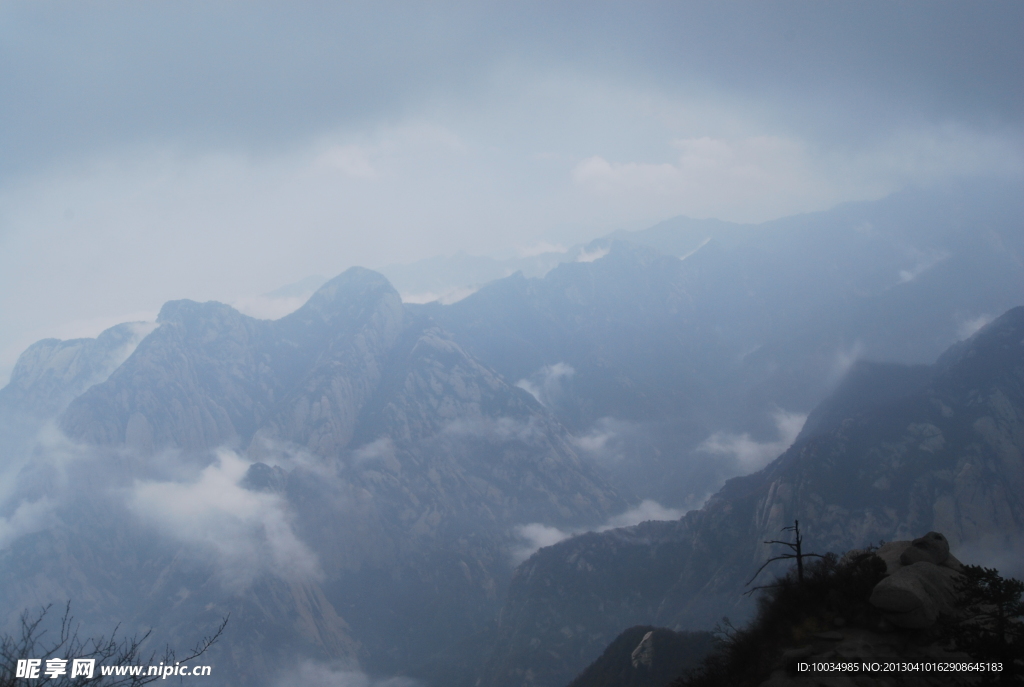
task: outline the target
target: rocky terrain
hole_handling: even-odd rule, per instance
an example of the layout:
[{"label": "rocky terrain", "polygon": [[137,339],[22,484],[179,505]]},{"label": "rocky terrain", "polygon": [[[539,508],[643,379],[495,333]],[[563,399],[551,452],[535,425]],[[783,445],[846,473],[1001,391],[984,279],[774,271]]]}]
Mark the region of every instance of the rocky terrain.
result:
[{"label": "rocky terrain", "polygon": [[[158,628],[159,640],[185,646],[230,613],[229,631],[210,658],[223,667],[223,684],[274,684],[287,669],[354,677],[408,675],[435,685],[566,684],[624,629],[642,624],[706,631],[726,612],[738,621],[752,610],[736,594],[769,551],[760,542],[797,517],[806,524],[809,547],[839,550],[936,528],[960,548],[1006,546],[1020,535],[1020,370],[1018,309],[927,366],[941,352],[1014,304],[1024,290],[1019,193],[977,190],[905,194],[755,226],[679,218],[640,232],[620,232],[572,250],[543,269],[501,278],[454,304],[406,304],[385,277],[356,267],[323,284],[302,308],[276,321],[256,320],[218,302],[169,301],[154,324],[122,324],[93,339],[41,341],[26,350],[0,397],[0,621],[10,627],[24,608],[73,599],[76,616],[97,630]],[[609,529],[649,513],[668,518],[711,495],[709,503],[681,519]],[[515,566],[543,543],[588,531],[533,556]],[[856,362],[867,356],[896,363]]]},{"label": "rocky terrain", "polygon": [[[602,521],[626,505],[574,452],[565,429],[531,397],[467,355],[442,329],[405,309],[386,279],[356,268],[327,283],[298,312],[275,322],[254,320],[218,303],[171,302],[162,309],[157,327],[109,377],[78,395],[60,416],[61,443],[75,460],[58,464],[45,453],[18,472],[23,507],[45,509],[50,522],[0,553],[5,578],[3,606],[9,613],[57,597],[76,599],[78,616],[96,622],[130,619],[131,626],[159,625],[166,637],[186,642],[200,619],[232,614],[223,656],[239,685],[303,655],[357,669],[394,671],[422,659],[493,618],[512,568],[513,525],[538,519],[568,527]],[[177,494],[200,513],[178,513],[168,499]],[[42,356],[40,344],[22,362],[26,371]],[[175,521],[196,517],[195,526],[183,532]],[[221,517],[237,525],[222,531]]]},{"label": "rocky terrain", "polygon": [[[774,687],[805,685],[948,685],[981,684],[983,676],[999,684],[1015,684],[1024,670],[1022,618],[1008,619],[1010,633],[1000,639],[995,619],[979,620],[992,612],[998,594],[1010,613],[1022,614],[1020,593],[994,594],[991,574],[977,567],[965,567],[950,553],[948,540],[940,533],[932,532],[912,541],[897,541],[822,559],[810,557],[803,561],[801,573],[793,563],[785,576],[761,587],[758,613],[748,626],[719,625],[716,632],[679,632],[642,625],[624,630],[569,687],[629,686],[636,687],[705,687],[747,684]],[[883,666],[910,662],[942,663],[991,662],[1007,663],[1003,671],[985,676],[976,671],[886,670]],[[814,664],[834,666],[834,670],[810,670]],[[974,633],[981,627],[991,634],[983,637]]]},{"label": "rocky terrain", "polygon": [[957,550],[1003,557],[1007,574],[1017,574],[1024,521],[1024,308],[1014,308],[969,339],[947,350],[931,368],[894,370],[889,366],[862,365],[808,420],[807,427],[791,448],[761,472],[729,481],[704,507],[675,522],[652,522],[621,530],[579,536],[538,552],[517,570],[500,621],[498,641],[484,674],[484,685],[563,684],[595,658],[622,629],[641,623],[677,629],[707,629],[727,614],[737,623],[749,618],[754,606],[743,594],[748,580],[773,551],[764,541],[778,538],[781,528],[799,519],[806,537],[805,552],[845,551],[883,540],[906,540],[917,531],[943,531]]},{"label": "rocky terrain", "polygon": [[[638,232],[619,232],[581,247],[576,261],[561,264],[541,278],[515,274],[486,285],[457,303],[419,306],[451,333],[464,349],[509,380],[531,390],[580,440],[581,451],[601,463],[618,484],[638,497],[685,509],[698,505],[730,476],[759,470],[792,442],[779,419],[803,417],[828,397],[856,359],[925,365],[985,322],[1019,304],[1024,288],[1024,239],[1018,219],[1024,212],[1018,189],[992,187],[903,192],[880,201],[847,204],[834,209],[755,225],[677,218]],[[750,450],[740,459],[722,447],[738,436]]]}]

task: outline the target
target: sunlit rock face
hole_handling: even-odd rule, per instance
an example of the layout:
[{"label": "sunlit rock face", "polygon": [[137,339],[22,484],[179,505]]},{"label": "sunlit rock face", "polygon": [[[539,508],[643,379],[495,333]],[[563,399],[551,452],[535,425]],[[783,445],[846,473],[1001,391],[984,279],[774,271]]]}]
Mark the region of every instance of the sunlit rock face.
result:
[{"label": "sunlit rock face", "polygon": [[[942,355],[933,366],[914,368],[862,363],[827,401],[814,411],[793,447],[759,473],[731,480],[701,509],[676,522],[650,523],[605,533],[580,536],[539,551],[518,569],[501,617],[497,647],[485,673],[484,685],[523,685],[528,670],[531,684],[552,685],[567,682],[625,627],[643,623],[679,629],[707,629],[726,614],[738,623],[752,611],[747,583],[764,560],[789,550],[763,541],[793,539],[781,529],[799,520],[805,552],[840,552],[892,540],[908,540],[930,530],[944,534],[942,543],[921,538],[920,551],[908,552],[902,545],[892,565],[941,567],[947,577],[955,567],[936,565],[931,559],[956,560],[948,551],[1019,574],[1020,559],[1004,555],[1020,549],[1024,528],[1024,308],[1015,308]],[[906,622],[924,622],[941,612],[938,604],[932,611]],[[770,579],[771,567],[758,580]]]}]

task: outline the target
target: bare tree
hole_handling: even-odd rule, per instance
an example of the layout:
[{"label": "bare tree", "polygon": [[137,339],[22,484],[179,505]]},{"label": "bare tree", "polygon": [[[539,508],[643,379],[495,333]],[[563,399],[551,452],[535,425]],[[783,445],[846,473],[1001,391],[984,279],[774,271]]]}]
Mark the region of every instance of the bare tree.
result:
[{"label": "bare tree", "polygon": [[[803,552],[802,547],[803,539],[799,529],[799,521],[795,519],[793,527],[784,527],[781,531],[793,531],[795,536],[793,542],[774,540],[765,541],[766,544],[780,544],[790,548],[792,553],[784,553],[769,559],[759,568],[747,583],[747,585],[751,584],[762,571],[771,563],[778,560],[796,560],[798,584],[802,585],[804,581],[804,559],[810,557],[824,558],[821,554]],[[765,585],[752,588],[748,593],[765,588],[773,585]]]},{"label": "bare tree", "polygon": [[[213,633],[201,639],[187,656],[179,658],[169,646],[158,659],[156,651],[144,655],[142,645],[151,635],[151,630],[139,636],[117,638],[118,626],[109,634],[83,639],[79,637],[69,602],[62,617],[57,636],[47,637],[48,631],[42,628],[44,621],[52,606],[46,606],[34,615],[25,610],[20,619],[20,630],[16,636],[5,634],[0,637],[0,687],[22,687],[26,684],[43,685],[50,687],[76,687],[83,685],[101,687],[139,687],[158,679],[163,675],[101,675],[98,667],[104,665],[128,666],[187,663],[201,656],[220,639],[229,620],[226,616]],[[62,657],[94,660],[97,668],[91,679],[81,676],[72,676],[72,670],[65,667],[63,674],[51,676],[40,670],[38,678],[29,683],[17,675],[18,662],[39,658],[44,666],[48,659],[62,659]]]}]

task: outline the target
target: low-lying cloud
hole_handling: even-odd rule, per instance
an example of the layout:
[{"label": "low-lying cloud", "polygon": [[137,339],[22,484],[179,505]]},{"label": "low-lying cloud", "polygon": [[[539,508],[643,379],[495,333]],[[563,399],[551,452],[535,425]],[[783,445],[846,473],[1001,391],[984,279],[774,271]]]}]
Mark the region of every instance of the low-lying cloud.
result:
[{"label": "low-lying cloud", "polygon": [[479,285],[471,285],[467,286],[460,286],[438,292],[432,291],[428,291],[413,293],[401,293],[402,303],[421,304],[437,302],[443,305],[450,305],[458,302],[477,292],[482,287]]},{"label": "low-lying cloud", "polygon": [[587,532],[602,532],[614,529],[636,525],[642,522],[651,521],[677,520],[685,514],[681,509],[667,508],[652,500],[648,499],[620,514],[612,517],[604,524],[597,527],[565,530],[540,523],[531,523],[514,528],[515,534],[522,540],[521,544],[512,550],[513,561],[518,564],[524,561],[541,548],[554,545],[575,535]]},{"label": "low-lying cloud", "polygon": [[515,386],[528,392],[540,403],[546,407],[551,408],[557,405],[559,401],[566,393],[565,386],[575,374],[575,369],[566,363],[559,362],[552,365],[544,366],[529,376],[516,382]]},{"label": "low-lying cloud", "polygon": [[246,587],[260,573],[267,572],[286,580],[315,579],[321,575],[316,557],[293,531],[290,514],[283,498],[277,494],[247,490],[239,484],[250,465],[231,450],[218,450],[216,461],[202,470],[198,480],[191,482],[138,481],[132,488],[128,503],[131,510],[178,540],[190,544],[214,560],[225,586],[238,590]]},{"label": "low-lying cloud", "polygon": [[585,457],[606,463],[620,461],[623,457],[623,442],[629,434],[637,430],[637,424],[609,417],[605,417],[596,421],[583,433],[572,437],[571,441],[575,448]]},{"label": "low-lying cloud", "polygon": [[48,497],[43,497],[36,500],[22,502],[15,509],[13,513],[6,517],[0,517],[0,551],[4,550],[20,537],[45,529],[55,523],[54,516],[55,504],[53,500]]},{"label": "low-lying cloud", "polygon": [[791,413],[780,411],[773,414],[779,438],[774,441],[757,441],[746,432],[739,434],[724,432],[715,432],[698,447],[697,451],[735,460],[743,475],[761,469],[790,447],[798,435],[807,419],[807,414]]},{"label": "low-lying cloud", "polygon": [[352,451],[351,458],[351,463],[357,466],[373,461],[391,459],[395,457],[395,447],[394,443],[390,437],[383,437],[359,447]]},{"label": "low-lying cloud", "polygon": [[982,314],[975,317],[965,318],[960,321],[957,326],[957,335],[960,340],[968,339],[976,333],[995,318],[989,314]]},{"label": "low-lying cloud", "polygon": [[911,267],[900,270],[898,274],[899,278],[899,283],[907,283],[913,281],[936,265],[948,258],[951,254],[947,251],[935,251],[930,253],[920,255]]},{"label": "low-lying cloud", "polygon": [[643,501],[637,506],[609,519],[607,524],[597,529],[597,531],[605,531],[622,527],[627,527],[648,521],[655,521],[676,520],[684,516],[684,511],[674,508],[666,508],[655,501],[649,499]]},{"label": "low-lying cloud", "polygon": [[531,417],[524,421],[509,417],[490,418],[483,416],[465,417],[453,421],[445,426],[443,433],[454,436],[469,437],[500,441],[518,441],[529,442],[546,435],[544,430],[539,426],[535,418]]},{"label": "low-lying cloud", "polygon": [[836,351],[829,375],[829,380],[832,384],[839,382],[863,355],[866,348],[861,340],[857,340],[851,346],[842,348]]},{"label": "low-lying cloud", "polygon": [[585,263],[590,263],[600,259],[608,255],[611,249],[607,247],[603,247],[601,248],[596,248],[591,251],[585,249],[576,257],[576,262]]}]

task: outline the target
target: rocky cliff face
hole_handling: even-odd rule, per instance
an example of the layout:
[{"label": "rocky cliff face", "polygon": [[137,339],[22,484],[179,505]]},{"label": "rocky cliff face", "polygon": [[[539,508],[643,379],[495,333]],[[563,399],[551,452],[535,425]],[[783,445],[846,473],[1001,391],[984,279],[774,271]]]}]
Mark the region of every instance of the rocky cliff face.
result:
[{"label": "rocky cliff face", "polygon": [[129,357],[141,340],[152,331],[153,325],[146,323],[125,323],[108,329],[94,339],[78,339],[66,341],[47,339],[33,344],[21,355],[12,373],[9,384],[0,390],[0,435],[4,438],[0,451],[10,456],[18,450],[24,450],[24,444],[44,422],[57,416],[77,397],[94,385],[102,382]]},{"label": "rocky cliff face", "polygon": [[500,638],[483,682],[493,685],[559,685],[581,670],[618,631],[631,624],[647,623],[682,629],[710,628],[725,613],[736,619],[750,615],[742,593],[750,576],[774,551],[762,541],[779,538],[780,529],[798,519],[806,536],[805,551],[840,551],[932,530],[945,531],[954,550],[1013,551],[1024,534],[1024,310],[1015,308],[990,324],[969,340],[952,348],[929,369],[873,369],[865,363],[808,422],[807,429],[791,448],[761,472],[729,481],[704,507],[673,523],[649,523],[625,530],[577,537],[538,552],[518,569],[501,617]]},{"label": "rocky cliff face", "polygon": [[36,445],[36,456],[16,475],[24,493],[2,516],[28,530],[0,554],[4,605],[10,612],[42,601],[76,599],[78,615],[98,627],[119,622],[161,627],[161,638],[183,644],[200,621],[231,613],[232,621],[222,647],[214,650],[228,684],[257,684],[302,658],[392,674],[418,662],[492,620],[511,572],[515,525],[540,520],[573,527],[599,523],[626,504],[575,452],[566,429],[529,395],[468,354],[428,317],[408,313],[384,277],[356,268],[327,283],[297,312],[274,322],[251,319],[222,304],[175,301],[163,306],[157,326],[113,372],[79,383],[82,354],[113,338],[117,330],[92,343],[41,342],[27,353],[7,394],[38,398],[43,411],[61,410],[59,447]]},{"label": "rocky cliff face", "polygon": [[331,455],[349,443],[360,407],[369,397],[381,376],[381,361],[395,341],[402,324],[401,300],[382,276],[355,268],[325,285],[298,311],[276,322],[254,320],[223,304],[177,301],[166,304],[157,319],[159,327],[109,380],[88,390],[73,402],[61,419],[61,427],[71,438],[99,445],[122,445],[147,454],[166,448],[202,450],[226,444],[246,447],[260,428],[264,434],[307,446],[319,455]]},{"label": "rocky cliff face", "polygon": [[[42,342],[28,350],[0,400],[0,492],[0,599],[10,612],[48,599],[81,598],[103,629],[118,620],[161,625],[185,640],[196,619],[230,610],[251,633],[232,637],[225,659],[237,667],[279,644],[294,654],[390,673],[485,642],[512,574],[516,526],[531,523],[582,532],[626,508],[628,492],[676,507],[701,499],[730,475],[755,469],[791,437],[777,433],[778,409],[808,413],[858,354],[923,363],[1024,291],[1019,192],[1009,200],[987,196],[866,203],[754,227],[682,220],[597,241],[542,278],[507,277],[452,305],[405,306],[381,275],[356,268],[325,284],[302,309],[276,322],[254,320],[218,303],[168,302],[155,329],[130,353],[138,336],[118,327],[91,342]],[[539,554],[522,567],[502,616],[502,642],[489,674],[542,681],[586,657],[625,627],[648,622],[702,628],[732,606],[737,584],[767,553],[753,543],[796,516],[808,523],[809,546],[836,547],[936,528],[962,547],[1017,531],[1018,389],[970,366],[995,354],[966,347],[936,366],[856,366],[840,392],[810,416],[801,441],[772,469],[729,484],[707,507],[678,522],[579,538]],[[715,449],[715,438],[756,448],[754,459]],[[55,417],[63,432],[38,432],[41,422]],[[519,660],[549,661],[540,673]]]}]

